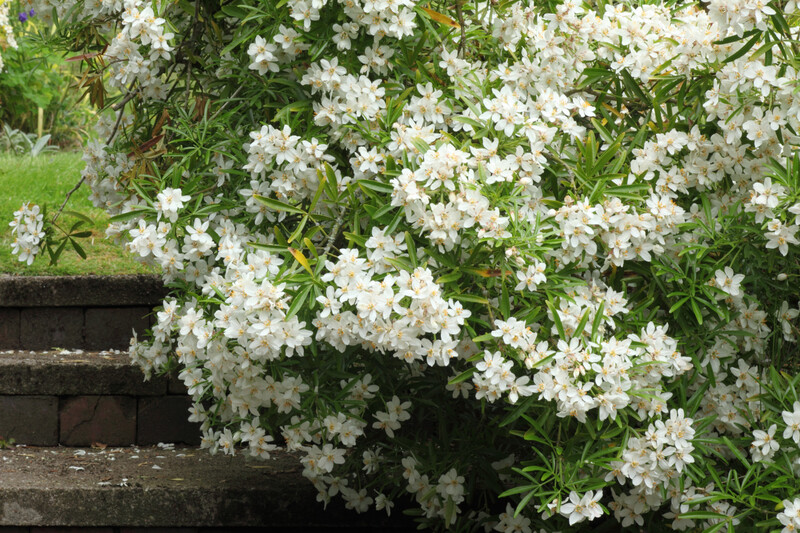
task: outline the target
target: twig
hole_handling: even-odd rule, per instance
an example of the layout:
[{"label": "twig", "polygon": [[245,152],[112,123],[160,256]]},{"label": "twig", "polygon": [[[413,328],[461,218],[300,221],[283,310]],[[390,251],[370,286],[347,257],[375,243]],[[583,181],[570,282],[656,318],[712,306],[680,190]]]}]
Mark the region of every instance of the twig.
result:
[{"label": "twig", "polygon": [[111,132],[108,139],[105,144],[108,145],[110,144],[116,134],[118,129],[121,122],[122,117],[124,113],[124,110],[120,110],[117,116],[117,119]]},{"label": "twig", "polygon": [[458,47],[458,57],[463,59],[466,39],[465,30],[465,26],[462,8],[462,4],[463,0],[456,0],[456,11],[461,33],[460,37],[460,41]]},{"label": "twig", "polygon": [[216,118],[232,100],[236,97],[243,87],[243,85],[239,85],[232,95],[228,98],[226,100],[216,112],[209,118],[208,122],[213,122]]},{"label": "twig", "polygon": [[329,236],[325,247],[322,253],[319,257],[325,257],[330,250],[343,224],[344,220],[344,214],[346,209],[345,205],[342,205],[339,210],[339,213]]},{"label": "twig", "polygon": [[136,91],[132,91],[132,86],[128,92],[123,99],[112,106],[112,110],[117,111],[121,109],[131,100],[138,94]]},{"label": "twig", "polygon": [[76,192],[81,186],[86,179],[84,175],[76,184],[66,195],[64,200],[60,207],[52,219],[52,224],[53,222],[54,226],[56,221],[62,212],[69,200],[72,194]]}]

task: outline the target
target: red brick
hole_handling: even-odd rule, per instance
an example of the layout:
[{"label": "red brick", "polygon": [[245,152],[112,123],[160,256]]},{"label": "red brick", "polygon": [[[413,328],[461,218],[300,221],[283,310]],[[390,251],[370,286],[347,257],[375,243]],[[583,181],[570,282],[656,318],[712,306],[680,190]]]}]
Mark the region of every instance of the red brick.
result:
[{"label": "red brick", "polygon": [[0,308],[0,350],[16,349],[20,348],[20,310],[17,308]]},{"label": "red brick", "polygon": [[63,308],[23,308],[20,313],[20,348],[30,350],[47,350],[55,347],[64,348],[83,348],[83,336],[84,314],[82,308],[74,307],[65,307]]},{"label": "red brick", "polygon": [[195,444],[199,444],[200,438],[200,424],[188,422],[189,413],[188,409],[193,404],[188,396],[164,396],[162,397],[140,398],[138,402],[137,430],[137,444],[144,445],[151,445],[160,442]]},{"label": "red brick", "polygon": [[130,397],[120,396],[78,396],[63,399],[59,409],[60,427],[59,444],[70,446],[88,446],[96,442],[117,446],[134,444],[136,433],[136,400]]},{"label": "red brick", "polygon": [[0,396],[0,435],[5,439],[14,439],[17,444],[23,444],[39,446],[54,446],[58,444],[58,399],[54,396]]}]

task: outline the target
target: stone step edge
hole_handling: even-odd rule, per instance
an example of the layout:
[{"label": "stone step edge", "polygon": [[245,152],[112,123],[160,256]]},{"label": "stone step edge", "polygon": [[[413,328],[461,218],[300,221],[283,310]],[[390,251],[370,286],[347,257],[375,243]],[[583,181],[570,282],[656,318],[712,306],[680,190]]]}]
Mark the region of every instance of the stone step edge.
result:
[{"label": "stone step edge", "polygon": [[329,505],[327,512],[316,500],[316,489],[302,476],[297,454],[281,450],[276,451],[271,460],[261,461],[239,454],[235,456],[211,455],[199,448],[162,446],[94,449],[17,447],[0,450],[0,526],[123,527],[291,527],[309,529],[334,525],[341,527],[374,527],[380,531],[399,525],[395,516],[390,521],[383,513],[359,515],[346,510],[337,503]]},{"label": "stone step edge", "polygon": [[175,377],[153,376],[146,382],[141,370],[131,362],[127,352],[119,350],[91,351],[75,350],[33,351],[24,350],[0,350],[0,395],[110,395],[157,396],[174,394],[185,395],[186,389],[182,382]]}]

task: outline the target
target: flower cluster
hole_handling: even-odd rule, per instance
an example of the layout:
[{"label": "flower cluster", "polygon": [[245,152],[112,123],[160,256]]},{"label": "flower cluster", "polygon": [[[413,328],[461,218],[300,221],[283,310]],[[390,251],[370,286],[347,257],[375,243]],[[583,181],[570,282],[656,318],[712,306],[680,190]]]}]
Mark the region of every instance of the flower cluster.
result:
[{"label": "flower cluster", "polygon": [[[12,27],[10,23],[9,16],[11,5],[8,0],[0,1],[0,48],[4,49],[8,47],[14,48],[18,47]],[[2,73],[4,67],[4,63],[2,58],[2,54],[0,54],[0,73]],[[19,18],[22,19],[22,13]]]},{"label": "flower cluster", "polygon": [[[692,419],[685,417],[683,410],[670,410],[668,419],[651,424],[641,437],[630,438],[620,461],[612,462],[613,470],[608,474],[607,479],[616,479],[621,483],[628,479],[633,488],[626,494],[614,494],[614,501],[611,506],[617,519],[624,527],[634,523],[643,525],[642,515],[652,508],[658,508],[663,504],[662,489],[679,491],[688,489],[689,485],[685,484],[681,488],[680,475],[686,469],[686,465],[694,462],[692,440],[695,435]],[[673,512],[680,512],[673,503]]]},{"label": "flower cluster", "polygon": [[20,209],[14,212],[14,219],[8,224],[12,228],[11,233],[15,236],[12,246],[12,253],[18,256],[18,261],[25,262],[29,265],[34,261],[36,255],[40,250],[40,245],[45,236],[43,229],[43,216],[38,205],[27,203],[23,203]]},{"label": "flower cluster", "polygon": [[18,14],[18,18],[21,23],[25,23],[28,19],[34,17],[35,15],[35,10],[33,9],[28,10],[30,11],[25,12],[25,11],[21,12]]}]

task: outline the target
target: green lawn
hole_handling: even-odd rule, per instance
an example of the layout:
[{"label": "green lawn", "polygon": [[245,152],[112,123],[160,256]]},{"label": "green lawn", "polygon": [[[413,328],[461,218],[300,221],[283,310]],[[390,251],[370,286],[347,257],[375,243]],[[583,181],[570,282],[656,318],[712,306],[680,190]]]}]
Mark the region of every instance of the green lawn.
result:
[{"label": "green lawn", "polygon": [[[57,265],[50,265],[46,254],[41,256],[30,266],[19,261],[11,252],[11,229],[8,224],[13,218],[13,213],[26,201],[48,206],[48,215],[58,209],[68,191],[80,180],[80,171],[84,165],[78,152],[43,153],[35,158],[14,156],[0,152],[0,236],[0,272],[23,275],[56,275],[156,273],[156,269],[141,265],[119,245],[104,239],[104,233],[108,223],[108,217],[104,211],[94,208],[88,198],[89,192],[88,186],[83,185],[71,198],[65,209],[80,212],[92,219],[92,237],[79,241],[89,257],[84,261],[71,249],[64,251]],[[68,223],[75,220],[63,214],[58,221]]]}]

